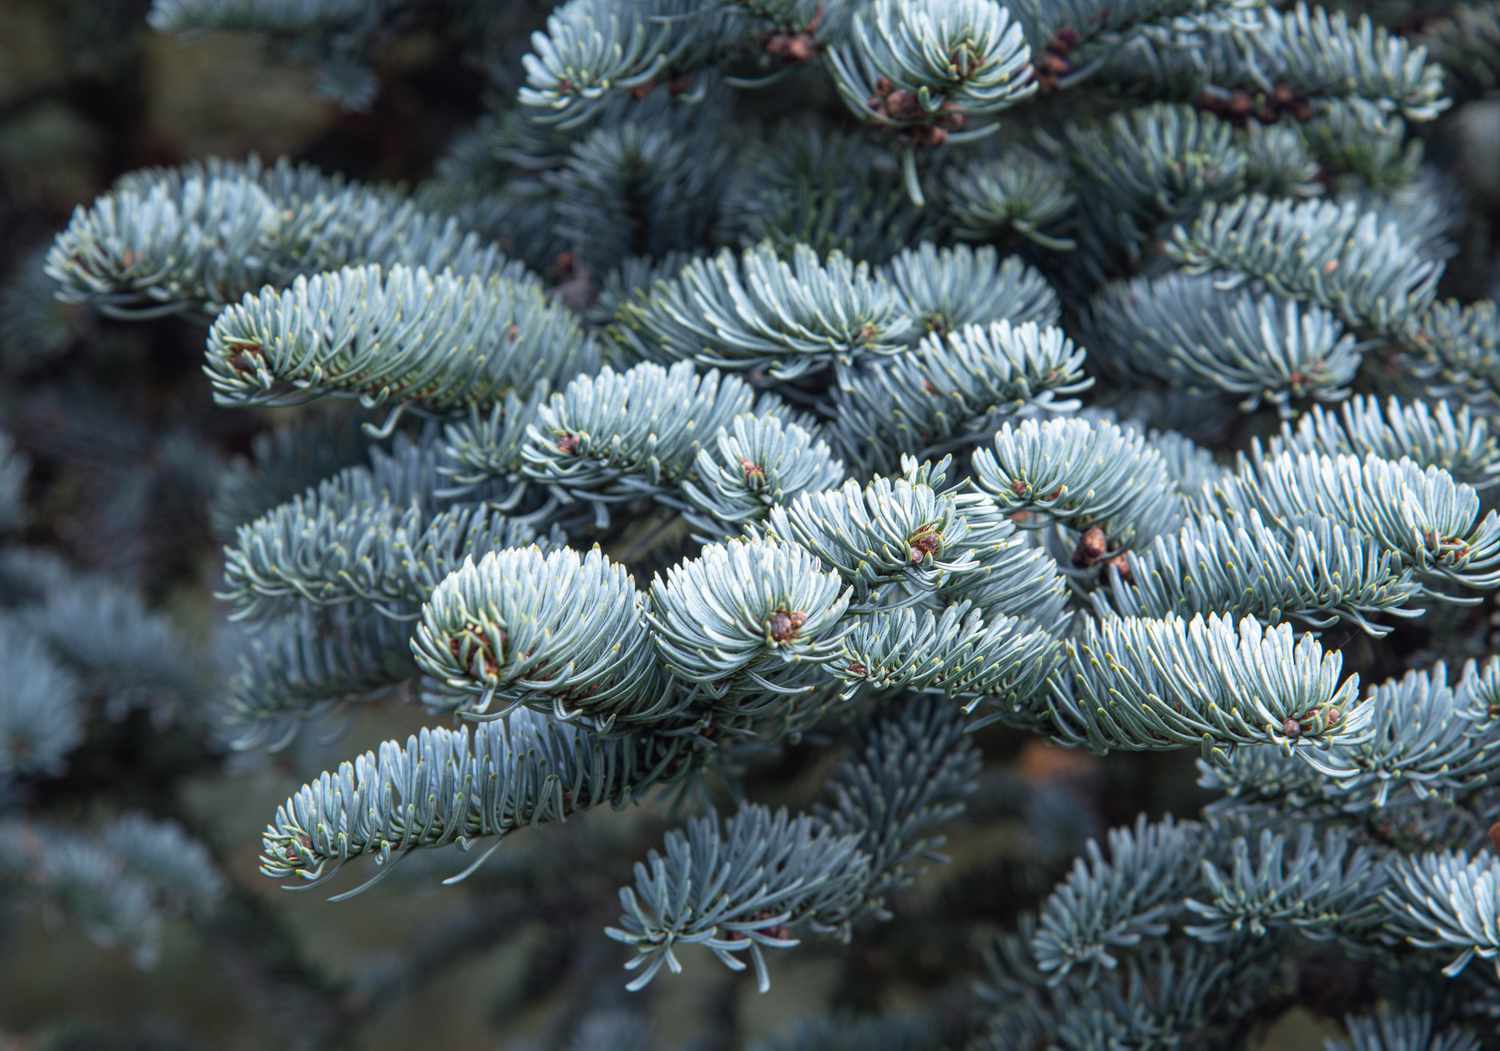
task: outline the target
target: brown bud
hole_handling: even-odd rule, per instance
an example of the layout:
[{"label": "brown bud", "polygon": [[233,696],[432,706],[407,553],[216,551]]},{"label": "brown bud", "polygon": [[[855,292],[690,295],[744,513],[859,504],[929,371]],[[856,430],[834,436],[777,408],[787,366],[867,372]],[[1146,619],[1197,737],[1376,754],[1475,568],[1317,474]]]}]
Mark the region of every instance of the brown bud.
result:
[{"label": "brown bud", "polygon": [[1300,736],[1302,732],[1301,724],[1295,719],[1289,717],[1284,721],[1282,729],[1285,735],[1292,738],[1296,738]]},{"label": "brown bud", "polygon": [[812,59],[817,51],[812,38],[805,34],[800,34],[789,39],[786,53],[789,58],[796,62],[806,62]]},{"label": "brown bud", "polygon": [[771,638],[778,643],[785,643],[793,640],[806,620],[806,614],[799,611],[792,612],[777,610],[770,616],[769,625]]},{"label": "brown bud", "polygon": [[1046,53],[1038,64],[1041,71],[1053,77],[1065,75],[1071,70],[1070,63],[1063,57],[1054,53]]},{"label": "brown bud", "polygon": [[886,76],[881,76],[877,78],[874,86],[877,94],[883,97],[888,96],[893,91],[893,84]]},{"label": "brown bud", "polygon": [[1131,579],[1131,570],[1129,560],[1123,555],[1118,555],[1108,560],[1107,564],[1114,569],[1122,582],[1130,583]]},{"label": "brown bud", "polygon": [[1064,27],[1056,32],[1053,39],[1058,48],[1064,51],[1070,50],[1079,43],[1080,37],[1076,30],[1069,27]]},{"label": "brown bud", "polygon": [[765,50],[772,55],[784,56],[788,54],[792,38],[784,34],[778,33],[769,36],[765,44]]},{"label": "brown bud", "polygon": [[1490,826],[1488,830],[1488,837],[1492,848],[1500,853],[1500,820]]},{"label": "brown bud", "polygon": [[1095,565],[1103,559],[1108,549],[1108,541],[1104,530],[1098,526],[1092,526],[1083,532],[1073,554],[1072,561],[1075,566],[1086,567]]},{"label": "brown bud", "polygon": [[573,455],[578,449],[580,444],[580,440],[578,436],[570,433],[562,435],[556,443],[558,451],[566,455]]},{"label": "brown bud", "polygon": [[919,564],[928,559],[937,555],[941,549],[941,533],[928,527],[924,527],[909,538],[909,557],[912,564]]},{"label": "brown bud", "polygon": [[915,94],[904,89],[897,89],[891,91],[886,97],[886,113],[894,119],[912,119],[921,115],[921,106]]},{"label": "brown bud", "polygon": [[758,480],[764,479],[765,475],[764,468],[746,458],[741,457],[740,464],[744,479],[747,483],[753,479]]}]

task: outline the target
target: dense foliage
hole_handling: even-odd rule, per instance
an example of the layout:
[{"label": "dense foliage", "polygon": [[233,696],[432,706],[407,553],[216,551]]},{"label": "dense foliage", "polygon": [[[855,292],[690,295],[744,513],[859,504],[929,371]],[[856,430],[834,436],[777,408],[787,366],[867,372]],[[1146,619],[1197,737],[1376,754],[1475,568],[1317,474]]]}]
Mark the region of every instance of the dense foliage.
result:
[{"label": "dense foliage", "polygon": [[[248,462],[194,464],[224,554],[218,596],[231,621],[211,648],[193,643],[131,588],[27,543],[29,454],[0,433],[0,636],[11,667],[0,693],[0,809],[14,844],[0,875],[148,962],[166,919],[220,909],[231,874],[177,821],[108,807],[84,830],[48,816],[90,749],[89,720],[156,711],[203,756],[293,748],[333,713],[402,702],[424,708],[427,727],[296,778],[260,833],[260,873],[343,899],[436,854],[451,885],[501,864],[516,834],[583,815],[600,848],[585,864],[623,884],[602,941],[633,993],[716,961],[776,998],[779,958],[804,943],[853,944],[896,927],[931,866],[1005,812],[1061,844],[1022,878],[950,888],[947,913],[1006,923],[982,955],[950,932],[924,1009],[805,1021],[762,1047],[1071,1048],[1246,1047],[1293,1005],[1330,1019],[1355,1049],[1500,1048],[1500,660],[1493,619],[1500,582],[1500,324],[1457,180],[1423,130],[1500,86],[1500,4],[1383,3],[1367,14],[1246,0],[568,0],[550,11],[400,0],[155,0],[148,21],[159,32],[259,31],[318,69],[321,89],[350,108],[376,105],[380,49],[436,23],[472,41],[493,74],[493,104],[414,190],[350,178],[297,159],[212,158],[134,170],[77,210],[12,298],[53,296],[109,323],[189,326],[204,343],[202,397],[265,422]],[[1174,750],[1194,758],[1201,793],[1093,836],[1064,774],[1006,774],[1011,759],[1089,772]],[[603,995],[557,1038],[576,1048],[662,1046],[632,1002]],[[671,818],[637,862],[603,830],[643,805]],[[568,862],[525,856],[537,886]],[[345,1015],[301,1038],[329,1047]]]}]

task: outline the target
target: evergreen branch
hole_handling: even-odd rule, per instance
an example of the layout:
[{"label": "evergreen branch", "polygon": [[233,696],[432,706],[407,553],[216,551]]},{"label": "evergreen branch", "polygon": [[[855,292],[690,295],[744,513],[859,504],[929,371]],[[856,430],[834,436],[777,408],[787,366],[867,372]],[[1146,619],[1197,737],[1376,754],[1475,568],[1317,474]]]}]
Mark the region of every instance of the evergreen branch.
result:
[{"label": "evergreen branch", "polygon": [[[456,844],[466,851],[481,837],[504,837],[522,827],[561,820],[578,811],[606,803],[618,807],[637,801],[650,787],[687,776],[693,767],[684,738],[632,737],[601,739],[573,725],[520,709],[506,721],[485,722],[470,730],[425,729],[402,744],[390,741],[302,787],[280,807],[263,834],[261,872],[270,878],[304,880],[302,887],[317,886],[355,857],[372,856],[380,870],[374,878],[338,898],[362,892],[410,851]],[[449,882],[463,878],[489,856],[489,850],[472,866]]]},{"label": "evergreen branch", "polygon": [[1500,88],[1500,5],[1482,1],[1454,6],[1424,27],[1415,39],[1447,74],[1446,84],[1455,101],[1462,102],[1488,95]]},{"label": "evergreen branch", "polygon": [[1433,1015],[1425,1012],[1397,1012],[1393,1010],[1383,1010],[1370,1014],[1345,1016],[1344,1022],[1349,1041],[1326,1041],[1323,1051],[1406,1051],[1419,1048],[1428,1051],[1481,1051],[1483,1044],[1468,1030],[1442,1026]]},{"label": "evergreen branch", "polygon": [[1418,948],[1460,952],[1442,971],[1449,979],[1461,973],[1475,957],[1485,960],[1500,960],[1500,915],[1497,911],[1495,888],[1500,879],[1500,864],[1493,856],[1473,858],[1460,850],[1414,856],[1396,856],[1389,861],[1390,881],[1382,896],[1393,931]]},{"label": "evergreen branch", "polygon": [[1500,412],[1500,307],[1491,299],[1464,306],[1452,302],[1436,303],[1415,322],[1403,343],[1413,351],[1403,360],[1425,383],[1429,396],[1436,398],[1458,397],[1479,412]]},{"label": "evergreen branch", "polygon": [[1238,67],[1262,92],[1273,93],[1278,85],[1300,97],[1326,105],[1339,104],[1367,107],[1379,115],[1398,115],[1413,121],[1431,121],[1448,107],[1441,66],[1427,60],[1426,50],[1372,23],[1366,14],[1353,21],[1346,15],[1300,1],[1284,11],[1268,7],[1261,15],[1261,24],[1240,38],[1247,52]]},{"label": "evergreen branch", "polygon": [[723,823],[713,814],[690,821],[685,829],[668,832],[662,853],[652,849],[646,862],[635,865],[635,886],[620,889],[622,912],[618,927],[605,928],[607,936],[636,950],[625,966],[640,973],[626,987],[633,991],[646,987],[665,966],[672,974],[682,973],[676,950],[687,945],[703,945],[733,972],[747,968],[741,955],[748,952],[761,993],[770,989],[764,950],[796,947],[790,928],[802,922],[817,930],[828,916],[836,922],[859,907],[860,895],[870,879],[870,857],[861,851],[859,834],[844,834],[810,814],[790,818],[786,812],[748,804]]},{"label": "evergreen branch", "polygon": [[77,678],[57,661],[40,638],[10,618],[0,617],[0,651],[8,656],[7,686],[0,694],[0,789],[19,776],[55,776],[64,769],[67,755],[84,741],[81,686]]},{"label": "evergreen branch", "polygon": [[1162,223],[1178,222],[1196,214],[1205,203],[1233,198],[1245,190],[1249,159],[1228,123],[1184,105],[1155,104],[1112,115],[1106,122],[1069,128],[1052,150],[1068,164],[1079,203],[1080,241],[1104,274],[1139,265]]},{"label": "evergreen branch", "polygon": [[690,474],[698,455],[740,414],[786,417],[790,414],[779,398],[769,394],[759,396],[738,376],[696,371],[691,362],[681,361],[668,368],[647,362],[620,373],[607,366],[596,375],[580,375],[538,407],[519,452],[526,477],[548,484],[561,498],[606,503],[652,496],[679,510],[687,507],[679,488]]},{"label": "evergreen branch", "polygon": [[901,177],[885,151],[862,135],[819,127],[799,133],[779,134],[764,150],[754,149],[728,185],[721,209],[721,239],[738,246],[748,246],[768,241],[783,255],[790,255],[800,243],[825,256],[835,252],[876,265],[906,245],[939,238],[943,228],[932,211],[911,209]]},{"label": "evergreen branch", "polygon": [[549,14],[545,31],[531,34],[532,51],[521,59],[527,78],[517,97],[522,105],[532,108],[540,120],[573,129],[591,120],[620,93],[648,87],[664,70],[703,58],[703,52],[718,45],[721,18],[713,9],[705,10],[684,0],[568,0]]},{"label": "evergreen branch", "polygon": [[1262,5],[1254,0],[1016,0],[1010,5],[1025,31],[1045,89],[1070,88],[1109,68],[1111,60],[1144,52],[1190,52],[1235,29],[1254,26]]},{"label": "evergreen branch", "polygon": [[943,581],[939,587],[938,598],[947,603],[970,602],[987,622],[999,618],[1021,616],[1058,637],[1066,634],[1073,612],[1069,605],[1072,591],[1056,560],[1043,548],[1029,542],[1031,534],[1021,533],[1001,550],[989,552],[976,570]]},{"label": "evergreen branch", "polygon": [[1220,205],[1209,204],[1190,227],[1177,226],[1166,247],[1167,255],[1193,273],[1221,270],[1215,281],[1220,288],[1233,288],[1249,280],[1263,281],[1274,293],[1326,307],[1358,330],[1394,334],[1431,304],[1442,265],[1416,254],[1398,226],[1350,203],[1277,201],[1255,194]]},{"label": "evergreen branch", "polygon": [[1109,861],[1095,838],[1089,840],[1066,880],[1059,884],[1042,906],[1029,944],[1037,966],[1052,986],[1063,982],[1075,968],[1087,968],[1089,975],[1119,966],[1118,954],[1141,944],[1144,939],[1160,939],[1183,908],[1183,898],[1198,886],[1200,863],[1209,847],[1199,825],[1175,823],[1170,817],[1150,824],[1142,814],[1132,827],[1114,828],[1108,834]]},{"label": "evergreen branch", "polygon": [[[804,547],[853,587],[853,598],[862,604],[870,602],[874,591],[895,602],[915,602],[945,579],[977,570],[980,552],[999,551],[1012,528],[994,529],[970,520],[957,494],[941,493],[925,482],[876,476],[865,487],[851,479],[837,489],[801,494],[788,504],[772,507],[764,528],[772,537]],[[892,586],[907,593],[904,600]]]},{"label": "evergreen branch", "polygon": [[1363,939],[1379,928],[1385,918],[1378,899],[1387,879],[1384,867],[1377,854],[1353,842],[1348,831],[1330,827],[1319,841],[1312,828],[1302,825],[1295,837],[1264,828],[1253,846],[1247,835],[1236,838],[1230,846],[1231,862],[1222,867],[1211,858],[1202,860],[1202,883],[1183,904],[1197,920],[1184,929],[1194,937],[1210,942],[1238,939],[1246,932],[1258,938],[1273,930],[1290,928],[1313,940]]},{"label": "evergreen branch", "polygon": [[345,183],[310,166],[295,166],[283,159],[269,168],[253,157],[243,163],[215,159],[174,168],[145,169],[128,174],[88,208],[79,207],[48,253],[47,269],[65,302],[85,302],[112,316],[142,318],[191,310],[212,315],[266,285],[285,286],[297,275],[363,265],[423,267],[434,274],[449,269],[454,275],[528,280],[525,270],[452,220],[423,212],[391,190]]},{"label": "evergreen branch", "polygon": [[1411,618],[1424,612],[1409,605],[1423,593],[1411,570],[1400,568],[1399,559],[1357,530],[1318,518],[1284,531],[1267,527],[1257,512],[1233,523],[1207,518],[1187,521],[1176,533],[1156,537],[1149,547],[1126,553],[1123,566],[1108,575],[1108,586],[1089,595],[1099,616],[1187,616],[1217,612],[1236,617],[1249,615],[1271,625],[1292,618],[1320,630],[1347,621],[1378,638],[1391,630],[1368,619],[1375,614]]},{"label": "evergreen branch", "polygon": [[968,241],[999,242],[1012,232],[1044,249],[1067,252],[1076,246],[1069,233],[1078,202],[1060,168],[1036,153],[1020,148],[1008,148],[994,158],[970,161],[947,168],[943,178],[940,206],[957,236]]},{"label": "evergreen branch", "polygon": [[383,502],[340,506],[341,500],[320,501],[326,490],[320,488],[239,529],[234,544],[226,549],[225,588],[218,596],[236,606],[235,617],[254,619],[283,614],[301,604],[325,606],[367,601],[387,616],[414,619],[418,606],[448,574],[458,569],[468,554],[547,542],[526,522],[509,519],[478,505],[460,506],[430,517],[414,504],[404,508]]},{"label": "evergreen branch", "polygon": [[787,702],[786,697],[813,689],[804,673],[810,666],[835,661],[847,624],[842,623],[850,593],[836,574],[825,571],[815,556],[799,546],[762,540],[747,542],[732,540],[704,547],[698,557],[679,563],[652,579],[648,616],[653,630],[650,635],[663,664],[702,705],[724,714],[754,714]]},{"label": "evergreen branch", "polygon": [[1013,617],[985,618],[967,602],[959,602],[936,614],[929,610],[915,611],[910,608],[882,610],[856,620],[843,642],[839,658],[828,670],[852,689],[865,683],[879,690],[907,689],[940,691],[946,698],[957,700],[969,711],[982,703],[996,706],[1005,715],[1020,719],[1037,710],[1049,676],[1055,671],[1061,656],[1057,639],[1028,621]]},{"label": "evergreen branch", "polygon": [[303,724],[348,701],[380,695],[416,680],[419,673],[408,644],[408,627],[366,605],[344,605],[320,609],[308,608],[270,624],[265,631],[247,637],[230,684],[222,722],[236,748],[265,747],[274,751],[289,744]]},{"label": "evergreen branch", "polygon": [[691,114],[690,120],[671,119],[675,112],[651,122],[643,115],[623,125],[599,127],[572,147],[565,165],[542,179],[555,197],[555,235],[597,274],[607,272],[632,256],[664,257],[675,251],[693,251],[706,242],[733,154],[704,104],[695,107],[675,106],[676,111]]},{"label": "evergreen branch", "polygon": [[1003,320],[984,328],[974,324],[945,335],[932,333],[915,350],[884,365],[843,371],[834,394],[836,416],[831,433],[846,457],[868,469],[893,469],[904,453],[926,458],[986,439],[1006,420],[1030,412],[1064,412],[1078,404],[1067,396],[1086,390],[1093,382],[1082,373],[1085,355],[1058,328],[1039,328],[1033,321],[1015,325]]},{"label": "evergreen branch", "polygon": [[487,404],[513,391],[525,391],[544,381],[556,386],[577,373],[597,367],[595,350],[570,313],[549,301],[537,283],[500,277],[462,277],[446,272],[433,275],[420,268],[369,266],[298,278],[282,293],[269,289],[225,310],[210,329],[206,368],[219,404],[238,406],[297,403],[328,394],[359,397],[366,406],[394,401],[417,403],[437,411]]},{"label": "evergreen branch", "polygon": [[740,532],[747,525],[763,521],[775,505],[788,503],[800,494],[834,488],[846,478],[845,464],[835,458],[826,443],[797,424],[772,416],[740,414],[719,430],[712,445],[706,445],[697,452],[692,475],[681,482],[682,494],[694,509],[686,517],[710,541]]},{"label": "evergreen branch", "polygon": [[1369,711],[1372,734],[1359,742],[1337,743],[1327,752],[1306,759],[1332,781],[1324,790],[1346,811],[1385,807],[1394,801],[1425,800],[1434,796],[1448,801],[1492,784],[1500,767],[1500,746],[1483,722],[1476,720],[1467,691],[1449,686],[1446,667],[1441,662],[1428,670],[1412,670],[1401,678],[1376,685],[1360,707]]},{"label": "evergreen branch", "polygon": [[1372,707],[1357,701],[1358,676],[1339,679],[1343,659],[1337,651],[1325,651],[1310,634],[1297,641],[1289,624],[1266,628],[1250,617],[1239,620],[1213,615],[1185,620],[1173,615],[1159,619],[1119,618],[1087,621],[1078,637],[1063,642],[1072,675],[1052,677],[1053,711],[1061,740],[1102,753],[1110,749],[1151,750],[1201,745],[1205,756],[1241,744],[1271,744],[1300,751],[1367,739],[1372,732]]},{"label": "evergreen branch", "polygon": [[1361,362],[1361,347],[1330,310],[1244,289],[1223,290],[1207,275],[1171,274],[1155,280],[1142,278],[1109,286],[1092,300],[1081,337],[1093,356],[1114,372],[1241,397],[1241,411],[1251,412],[1265,399],[1287,414],[1294,399],[1337,400],[1346,397]]},{"label": "evergreen branch", "polygon": [[597,547],[582,557],[567,547],[546,553],[534,546],[489,552],[476,563],[469,557],[439,584],[423,606],[412,647],[420,668],[437,682],[426,691],[428,704],[477,718],[502,718],[523,705],[564,722],[584,715],[590,725],[607,733],[619,719],[623,728],[673,719],[682,709],[684,697],[659,671],[651,645],[642,599],[624,567],[608,561]]},{"label": "evergreen branch", "polygon": [[1281,435],[1269,445],[1273,454],[1284,450],[1333,454],[1374,455],[1391,461],[1406,457],[1422,467],[1437,467],[1448,473],[1456,482],[1481,490],[1500,483],[1500,437],[1492,434],[1488,420],[1465,405],[1453,411],[1445,401],[1431,404],[1389,398],[1383,405],[1375,396],[1358,396],[1341,404],[1337,413],[1317,406],[1299,418],[1294,429],[1290,423],[1283,424]]},{"label": "evergreen branch", "polygon": [[1041,274],[1014,256],[1001,258],[993,247],[956,245],[939,249],[928,241],[895,255],[880,271],[880,276],[895,287],[911,315],[919,319],[926,333],[948,334],[970,326],[1005,321],[1018,326],[1029,321],[1043,326],[1057,323],[1062,310],[1056,296]]},{"label": "evergreen branch", "polygon": [[1018,524],[1029,529],[1056,521],[1083,532],[1099,527],[1105,535],[1074,559],[1081,565],[1093,565],[1119,552],[1115,549],[1140,546],[1177,525],[1183,510],[1162,455],[1147,442],[1146,435],[1105,422],[1062,418],[1006,423],[995,436],[993,449],[982,448],[973,455],[974,482],[1008,513],[1026,512]]},{"label": "evergreen branch", "polygon": [[1492,510],[1481,517],[1480,500],[1472,487],[1455,482],[1451,476],[1435,466],[1424,469],[1407,458],[1394,462],[1371,456],[1329,455],[1310,452],[1263,453],[1257,445],[1250,456],[1241,455],[1238,470],[1203,493],[1202,504],[1215,517],[1242,521],[1254,509],[1274,528],[1287,530],[1306,518],[1324,518],[1363,532],[1420,576],[1432,598],[1453,598],[1431,588],[1430,583],[1449,583],[1476,589],[1491,589],[1500,584],[1500,518]]},{"label": "evergreen branch", "polygon": [[949,3],[877,0],[854,17],[848,44],[829,50],[828,65],[839,93],[852,112],[861,119],[896,129],[960,129],[959,138],[970,138],[982,132],[970,126],[1016,104],[1036,91],[1029,63],[1030,55],[1021,27],[1012,22],[1009,10],[987,0],[959,0]]},{"label": "evergreen branch", "polygon": [[813,813],[838,833],[858,835],[860,849],[870,860],[863,902],[857,912],[890,920],[886,904],[893,893],[913,883],[922,863],[948,860],[939,852],[946,841],[933,830],[962,816],[980,774],[983,759],[966,730],[964,720],[952,707],[930,699],[906,702],[890,714],[875,720],[826,783],[823,793],[828,802],[819,805]]},{"label": "evergreen branch", "polygon": [[690,260],[672,279],[660,281],[622,305],[606,335],[625,355],[668,362],[690,359],[707,366],[732,370],[762,369],[774,379],[788,380],[866,355],[890,355],[902,352],[913,333],[914,324],[894,289],[879,279],[866,263],[855,263],[836,251],[822,260],[806,245],[795,246],[790,263],[779,259],[772,244],[764,243],[737,254],[726,250],[711,258]]}]

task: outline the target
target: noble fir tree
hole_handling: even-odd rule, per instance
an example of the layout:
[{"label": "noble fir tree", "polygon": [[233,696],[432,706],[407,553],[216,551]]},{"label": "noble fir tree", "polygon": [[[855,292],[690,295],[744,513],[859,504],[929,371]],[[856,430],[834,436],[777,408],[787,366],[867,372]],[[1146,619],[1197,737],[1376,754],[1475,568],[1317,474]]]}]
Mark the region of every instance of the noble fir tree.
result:
[{"label": "noble fir tree", "polygon": [[[1206,806],[1129,822],[1088,840],[1053,888],[1025,896],[984,958],[950,943],[953,984],[921,1011],[805,1022],[764,1047],[1073,1048],[1246,1047],[1257,1026],[1296,1005],[1343,1027],[1342,1048],[1406,1050],[1500,1047],[1500,674],[1492,623],[1500,577],[1500,315],[1463,235],[1467,205],[1431,129],[1500,85],[1500,4],[1392,0],[1365,11],[1243,0],[574,0],[552,8],[406,0],[155,0],[153,29],[259,31],[347,107],[372,106],[382,46],[436,20],[472,42],[493,75],[493,105],[412,190],[358,181],[290,159],[219,157],[129,173],[58,232],[44,263],[56,296],[117,320],[174,317],[199,329],[214,403],[266,413],[274,432],[220,486],[212,514],[226,542],[220,596],[242,629],[206,685],[237,748],[281,749],[327,712],[369,703],[422,705],[428,726],[294,784],[261,832],[260,873],[342,899],[439,853],[451,884],[499,863],[528,829],[591,811],[589,837],[650,799],[677,823],[641,858],[612,857],[619,918],[598,934],[632,992],[717,961],[775,998],[777,957],[815,940],[854,942],[902,922],[901,903],[998,808],[991,759],[1046,741],[1049,756],[1191,751]],[[4,717],[36,738],[0,768],[49,772],[67,756],[74,676],[16,616],[25,673]],[[628,997],[575,1032],[575,1047],[659,1046]],[[807,777],[801,797],[756,798],[767,767]],[[0,455],[0,523],[10,483],[21,469]],[[343,399],[342,414],[290,408]]]}]

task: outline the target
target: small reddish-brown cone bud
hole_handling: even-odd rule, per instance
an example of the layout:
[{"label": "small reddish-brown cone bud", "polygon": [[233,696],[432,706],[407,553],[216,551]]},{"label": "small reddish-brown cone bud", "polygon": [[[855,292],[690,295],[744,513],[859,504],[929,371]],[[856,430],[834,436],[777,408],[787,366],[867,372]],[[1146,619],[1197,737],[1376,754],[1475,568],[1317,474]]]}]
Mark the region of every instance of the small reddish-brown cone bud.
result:
[{"label": "small reddish-brown cone bud", "polygon": [[891,90],[885,101],[887,114],[895,119],[911,119],[921,115],[921,106],[915,94],[904,89]]},{"label": "small reddish-brown cone bud", "polygon": [[784,56],[788,54],[792,37],[778,33],[768,37],[765,44],[765,50],[772,55]]},{"label": "small reddish-brown cone bud", "polygon": [[1048,53],[1043,56],[1038,66],[1042,72],[1052,77],[1060,77],[1070,72],[1070,63],[1060,55],[1053,53]]},{"label": "small reddish-brown cone bud", "polygon": [[740,463],[745,482],[764,479],[765,472],[763,467],[745,458],[741,458]]},{"label": "small reddish-brown cone bud", "polygon": [[795,62],[808,62],[816,55],[816,49],[812,38],[804,33],[790,38],[787,46],[786,55]]},{"label": "small reddish-brown cone bud", "polygon": [[1072,562],[1076,567],[1087,567],[1095,565],[1103,560],[1108,549],[1107,536],[1101,527],[1093,526],[1083,532],[1073,553]]},{"label": "small reddish-brown cone bud", "polygon": [[1500,853],[1500,820],[1490,826],[1488,830],[1488,837],[1492,848]]},{"label": "small reddish-brown cone bud", "polygon": [[578,436],[571,434],[565,434],[559,438],[556,444],[559,452],[569,455],[574,454],[578,449],[580,442]]},{"label": "small reddish-brown cone bud", "polygon": [[1282,729],[1285,735],[1289,737],[1296,738],[1300,736],[1302,732],[1302,728],[1300,722],[1295,719],[1289,717],[1284,720]]},{"label": "small reddish-brown cone bud", "polygon": [[941,548],[941,534],[932,530],[923,530],[912,536],[909,541],[909,556],[911,563],[915,565],[937,555]]},{"label": "small reddish-brown cone bud", "polygon": [[874,85],[876,93],[882,97],[888,96],[893,91],[893,84],[886,76],[879,76]]},{"label": "small reddish-brown cone bud", "polygon": [[806,622],[806,614],[799,611],[790,612],[778,610],[771,615],[769,625],[771,638],[778,643],[785,643],[795,639],[801,627]]},{"label": "small reddish-brown cone bud", "polygon": [[1118,575],[1122,582],[1130,583],[1131,579],[1131,572],[1130,563],[1124,555],[1118,555],[1108,560],[1108,565],[1113,568]]},{"label": "small reddish-brown cone bud", "polygon": [[1254,108],[1253,100],[1247,92],[1238,89],[1231,96],[1227,108],[1232,117],[1241,118],[1248,116]]}]

